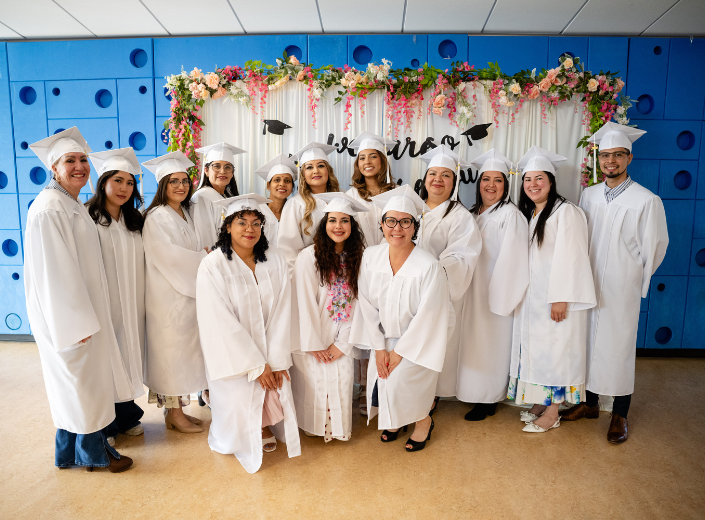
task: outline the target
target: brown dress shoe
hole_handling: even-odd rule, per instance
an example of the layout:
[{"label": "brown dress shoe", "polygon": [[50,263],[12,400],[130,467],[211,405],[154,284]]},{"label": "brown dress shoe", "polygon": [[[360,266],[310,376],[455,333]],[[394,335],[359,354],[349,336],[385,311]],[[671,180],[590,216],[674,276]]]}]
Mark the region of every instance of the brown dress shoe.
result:
[{"label": "brown dress shoe", "polygon": [[589,407],[584,403],[580,403],[566,410],[559,411],[559,415],[563,421],[574,421],[582,418],[595,419],[599,417],[599,404],[593,407]]},{"label": "brown dress shoe", "polygon": [[607,440],[612,443],[616,444],[624,442],[628,439],[627,423],[627,419],[616,414],[612,414],[611,424],[610,425],[607,436]]},{"label": "brown dress shoe", "polygon": [[110,461],[110,465],[106,468],[112,473],[119,473],[124,471],[131,467],[133,463],[132,459],[128,457],[123,455],[119,459],[115,458],[108,450],[108,456]]}]

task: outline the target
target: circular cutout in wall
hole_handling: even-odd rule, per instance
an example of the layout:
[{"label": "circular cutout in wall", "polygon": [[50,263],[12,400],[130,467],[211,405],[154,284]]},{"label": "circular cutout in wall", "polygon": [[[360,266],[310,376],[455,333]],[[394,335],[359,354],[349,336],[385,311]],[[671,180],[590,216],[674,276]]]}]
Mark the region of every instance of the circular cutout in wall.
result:
[{"label": "circular cutout in wall", "polygon": [[372,60],[373,54],[371,50],[367,46],[363,45],[358,45],[353,51],[353,58],[355,62],[361,65],[365,65],[369,64]]},{"label": "circular cutout in wall", "polygon": [[130,61],[133,66],[137,68],[141,68],[145,66],[148,61],[148,57],[147,53],[143,50],[138,48],[133,50],[130,55]]},{"label": "circular cutout in wall", "polygon": [[108,149],[112,149],[113,145],[112,141],[109,140],[104,143],[106,148]]},{"label": "circular cutout in wall", "polygon": [[659,55],[662,54],[662,47],[660,46],[655,46],[653,50],[653,51],[655,55]]},{"label": "circular cutout in wall", "polygon": [[130,135],[129,139],[129,143],[131,147],[138,151],[143,149],[146,145],[146,138],[144,134],[140,132],[135,132]]},{"label": "circular cutout in wall", "polygon": [[411,65],[413,68],[417,68],[420,65],[419,60],[415,59],[411,60]]},{"label": "circular cutout in wall", "polygon": [[59,128],[54,131],[54,135],[64,131],[66,130],[63,128]]},{"label": "circular cutout in wall", "polygon": [[654,338],[656,342],[662,345],[666,344],[670,342],[672,338],[672,332],[670,328],[666,327],[661,327],[655,332]]},{"label": "circular cutout in wall", "polygon": [[17,274],[16,272],[12,274],[12,279],[16,281],[19,280],[20,276],[18,272]]},{"label": "circular cutout in wall", "polygon": [[636,110],[642,114],[647,114],[651,112],[654,107],[654,101],[653,97],[647,94],[637,97]]},{"label": "circular cutout in wall", "polygon": [[19,250],[17,243],[11,239],[6,239],[2,244],[2,251],[5,256],[12,257],[16,256]]},{"label": "circular cutout in wall", "polygon": [[17,330],[21,327],[22,323],[21,319],[16,313],[11,313],[6,316],[5,321],[7,327],[11,330]]},{"label": "circular cutout in wall", "polygon": [[695,260],[697,265],[701,267],[705,267],[705,248],[703,248],[698,251],[695,256]]},{"label": "circular cutout in wall", "polygon": [[294,56],[300,61],[302,58],[302,51],[298,46],[294,45],[290,45],[285,48],[285,52],[286,52],[288,56]]},{"label": "circular cutout in wall", "polygon": [[657,285],[657,289],[659,292],[663,292],[665,289],[665,284],[661,283],[660,283]]},{"label": "circular cutout in wall", "polygon": [[20,143],[20,148],[23,150],[27,150],[29,146],[27,142],[25,141],[24,141]]},{"label": "circular cutout in wall", "polygon": [[26,86],[21,88],[19,95],[20,100],[23,104],[27,105],[31,105],[35,102],[37,98],[37,94],[34,88],[30,86]]},{"label": "circular cutout in wall", "polygon": [[690,173],[686,170],[682,170],[675,174],[673,181],[675,187],[679,190],[685,190],[689,188],[692,182],[692,177]]},{"label": "circular cutout in wall", "polygon": [[111,92],[105,89],[101,89],[96,92],[95,97],[95,101],[98,106],[102,108],[108,108],[112,104],[113,98]]},{"label": "circular cutout in wall", "polygon": [[172,98],[167,87],[164,87],[164,97],[170,101],[171,101]]},{"label": "circular cutout in wall", "polygon": [[28,209],[30,208],[33,203],[35,199],[32,199],[28,204]]},{"label": "circular cutout in wall", "polygon": [[55,88],[52,89],[52,94],[55,96],[59,96],[60,94],[60,89],[55,87]]},{"label": "circular cutout in wall", "polygon": [[442,41],[439,45],[438,50],[439,55],[444,59],[450,59],[454,58],[457,54],[457,47],[455,43],[451,40],[447,39]]},{"label": "circular cutout in wall", "polygon": [[680,149],[685,151],[690,149],[694,146],[695,142],[695,138],[694,134],[690,131],[682,131],[677,137],[677,145]]},{"label": "circular cutout in wall", "polygon": [[146,94],[147,92],[147,87],[143,85],[141,86],[140,86],[138,90],[139,90],[140,94]]},{"label": "circular cutout in wall", "polygon": [[8,177],[4,172],[0,171],[0,189],[2,189],[6,188],[9,182],[9,178]]},{"label": "circular cutout in wall", "polygon": [[36,166],[31,169],[29,176],[32,183],[36,185],[40,185],[44,184],[47,178],[47,175],[44,169],[41,167]]}]

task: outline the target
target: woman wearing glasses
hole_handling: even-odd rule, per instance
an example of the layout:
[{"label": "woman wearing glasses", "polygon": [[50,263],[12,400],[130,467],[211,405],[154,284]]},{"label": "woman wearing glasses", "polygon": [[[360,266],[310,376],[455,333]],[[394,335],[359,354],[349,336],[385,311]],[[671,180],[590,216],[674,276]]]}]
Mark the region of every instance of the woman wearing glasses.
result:
[{"label": "woman wearing glasses", "polygon": [[196,312],[196,280],[199,264],[207,254],[194,226],[190,205],[192,186],[187,170],[195,165],[181,152],[173,152],[142,164],[156,176],[158,184],[157,192],[145,215],[143,237],[146,265],[146,282],[145,293],[147,344],[145,360],[145,383],[149,389],[149,401],[167,409],[165,420],[167,427],[185,433],[201,433],[200,420],[185,415],[181,408],[190,402],[189,395],[207,388],[203,356],[200,345]]},{"label": "woman wearing glasses", "polygon": [[382,209],[382,228],[387,242],[367,249],[363,256],[358,285],[358,302],[350,334],[350,343],[374,351],[368,370],[368,398],[369,419],[379,413],[378,428],[384,430],[381,436],[382,443],[397,440],[400,428],[415,422],[415,428],[406,444],[406,451],[417,451],[423,449],[435,425],[429,414],[433,404],[439,374],[443,366],[447,341],[453,325],[447,278],[440,262],[413,242],[420,226],[416,219],[427,207],[411,188],[406,185],[372,198]]}]

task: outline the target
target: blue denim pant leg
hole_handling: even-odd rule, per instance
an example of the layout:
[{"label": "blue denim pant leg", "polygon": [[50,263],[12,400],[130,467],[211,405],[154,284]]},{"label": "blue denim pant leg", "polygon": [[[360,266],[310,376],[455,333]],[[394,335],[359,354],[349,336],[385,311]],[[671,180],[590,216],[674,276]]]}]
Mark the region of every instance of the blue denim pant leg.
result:
[{"label": "blue denim pant leg", "polygon": [[57,429],[55,447],[55,466],[60,467],[82,466],[105,467],[109,465],[108,450],[115,458],[119,459],[120,457],[116,450],[107,443],[106,433],[105,429],[89,434],[77,434],[61,429]]}]

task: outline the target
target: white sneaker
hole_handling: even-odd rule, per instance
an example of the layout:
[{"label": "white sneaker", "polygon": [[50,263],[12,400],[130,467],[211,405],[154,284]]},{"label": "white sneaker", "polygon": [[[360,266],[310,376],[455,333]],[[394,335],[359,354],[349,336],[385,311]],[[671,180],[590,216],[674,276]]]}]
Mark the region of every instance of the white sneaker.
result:
[{"label": "white sneaker", "polygon": [[144,433],[144,429],[142,425],[138,423],[138,425],[123,432],[124,434],[132,436],[138,436],[143,434]]},{"label": "white sneaker", "polygon": [[108,436],[107,439],[108,444],[112,447],[116,446],[115,445],[115,437]]},{"label": "white sneaker", "polygon": [[537,415],[527,411],[522,411],[520,414],[520,419],[521,421],[526,423],[531,422],[539,418],[539,415]]},{"label": "white sneaker", "polygon": [[558,428],[560,425],[560,417],[553,425],[546,429],[539,426],[532,422],[527,423],[523,430],[523,431],[533,433],[542,433],[546,432],[551,429]]}]

